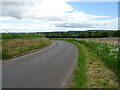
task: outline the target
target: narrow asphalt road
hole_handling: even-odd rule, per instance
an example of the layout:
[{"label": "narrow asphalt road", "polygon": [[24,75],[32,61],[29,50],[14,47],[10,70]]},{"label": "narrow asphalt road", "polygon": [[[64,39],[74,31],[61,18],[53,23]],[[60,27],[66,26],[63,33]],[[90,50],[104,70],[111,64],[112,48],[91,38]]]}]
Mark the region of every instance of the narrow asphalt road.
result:
[{"label": "narrow asphalt road", "polygon": [[69,77],[70,77],[71,71],[75,65],[76,61],[77,53],[77,47],[72,44],[68,42],[62,41],[53,41],[53,44],[41,50],[39,50],[35,52],[25,55],[9,60],[2,63],[3,77],[3,88],[60,88],[65,87]]}]

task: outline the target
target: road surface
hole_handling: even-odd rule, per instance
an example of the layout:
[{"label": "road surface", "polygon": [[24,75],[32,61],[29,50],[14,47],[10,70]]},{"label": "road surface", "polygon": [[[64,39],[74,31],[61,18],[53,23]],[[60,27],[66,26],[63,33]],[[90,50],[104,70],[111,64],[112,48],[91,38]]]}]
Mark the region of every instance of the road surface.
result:
[{"label": "road surface", "polygon": [[62,41],[53,41],[53,44],[45,48],[32,53],[31,53],[6,61],[3,62],[3,88],[61,88],[66,86],[72,70],[73,70],[74,65],[75,66],[77,54],[77,48],[72,44],[68,42]]}]

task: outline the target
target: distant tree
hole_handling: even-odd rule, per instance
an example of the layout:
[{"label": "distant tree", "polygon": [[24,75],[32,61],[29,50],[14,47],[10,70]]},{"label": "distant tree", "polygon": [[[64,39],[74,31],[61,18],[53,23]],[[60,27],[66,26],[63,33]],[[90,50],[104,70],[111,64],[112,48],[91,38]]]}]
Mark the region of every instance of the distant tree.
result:
[{"label": "distant tree", "polygon": [[102,32],[102,37],[108,37],[109,36],[108,32]]}]

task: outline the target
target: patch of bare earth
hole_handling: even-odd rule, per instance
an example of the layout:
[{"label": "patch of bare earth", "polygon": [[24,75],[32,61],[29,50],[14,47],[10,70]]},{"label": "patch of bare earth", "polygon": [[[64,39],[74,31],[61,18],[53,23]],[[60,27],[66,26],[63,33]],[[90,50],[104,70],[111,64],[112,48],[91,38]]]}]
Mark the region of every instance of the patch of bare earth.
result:
[{"label": "patch of bare earth", "polygon": [[88,83],[87,84],[88,88],[117,88],[118,87],[117,78],[115,74],[113,73],[115,72],[113,72],[105,66],[103,62],[93,53],[95,52],[92,52],[88,51],[87,56],[89,57],[87,61],[87,67],[88,69],[86,73],[88,76]]}]

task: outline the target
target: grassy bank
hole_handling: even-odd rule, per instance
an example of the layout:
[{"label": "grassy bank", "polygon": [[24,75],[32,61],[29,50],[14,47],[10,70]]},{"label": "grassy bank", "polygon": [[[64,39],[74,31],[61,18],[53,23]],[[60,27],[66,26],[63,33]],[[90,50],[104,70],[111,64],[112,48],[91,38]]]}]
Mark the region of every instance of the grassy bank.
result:
[{"label": "grassy bank", "polygon": [[98,55],[93,51],[85,46],[87,49],[86,53],[87,59],[87,63],[86,61],[87,67],[86,65],[87,69],[87,72],[86,72],[88,80],[87,83],[87,88],[117,88],[118,86],[118,79],[116,75],[112,70],[107,68],[104,63]]},{"label": "grassy bank", "polygon": [[120,82],[120,72],[119,74],[120,70],[120,66],[119,68],[120,65],[120,61],[119,59],[120,57],[120,53],[119,48],[120,50],[120,45],[116,44],[112,43],[114,44],[99,43],[88,41],[77,40],[75,41],[83,44],[91,50],[93,51],[99,56],[106,66],[107,67],[113,71],[117,76],[118,78],[118,82]]},{"label": "grassy bank", "polygon": [[9,59],[15,56],[18,56],[26,53],[30,51],[45,47],[46,46],[51,44],[50,40],[46,38],[22,38],[18,39],[13,39],[3,40],[2,43],[2,58],[5,59]]}]

